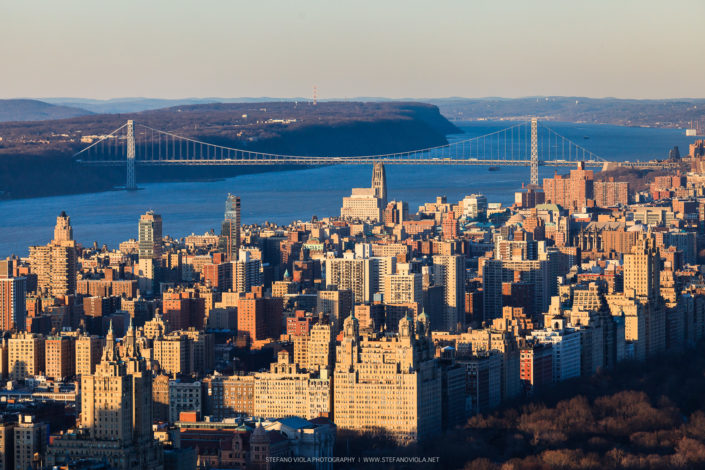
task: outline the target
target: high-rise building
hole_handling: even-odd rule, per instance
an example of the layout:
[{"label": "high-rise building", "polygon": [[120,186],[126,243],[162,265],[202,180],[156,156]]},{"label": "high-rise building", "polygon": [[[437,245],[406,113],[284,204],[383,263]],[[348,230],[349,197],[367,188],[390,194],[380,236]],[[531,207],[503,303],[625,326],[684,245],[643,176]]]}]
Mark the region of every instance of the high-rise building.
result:
[{"label": "high-rise building", "polygon": [[376,192],[374,188],[353,188],[351,196],[343,198],[343,204],[341,210],[341,218],[355,220],[359,220],[375,222],[380,222],[384,206],[382,206],[381,199],[376,196]]},{"label": "high-rise building", "polygon": [[107,335],[100,364],[96,368],[95,374],[81,376],[81,412],[78,430],[54,436],[47,452],[47,463],[48,467],[65,465],[72,460],[89,458],[107,462],[112,469],[123,470],[138,468],[148,470],[163,470],[163,452],[160,445],[153,440],[152,421],[152,376],[139,352],[132,325],[123,341],[124,356],[120,357],[117,350],[113,330],[111,325]]},{"label": "high-rise building", "polygon": [[9,374],[12,380],[21,380],[38,375],[44,372],[45,362],[45,353],[44,338],[36,334],[24,332],[20,332],[12,335],[8,342],[8,364]]},{"label": "high-rise building", "polygon": [[164,374],[154,376],[152,388],[153,414],[153,420],[157,422],[168,422],[169,418],[169,384],[170,380],[168,375]]},{"label": "high-rise building", "polygon": [[399,224],[408,219],[408,203],[404,201],[390,201],[384,210],[384,225],[390,227]]},{"label": "high-rise building", "polygon": [[59,244],[64,242],[73,241],[73,232],[72,228],[70,224],[70,217],[63,210],[59,216],[58,216],[54,231],[54,237],[53,242]]},{"label": "high-rise building", "polygon": [[74,294],[76,289],[77,258],[76,251],[75,242],[61,242],[66,244],[52,246],[51,251],[51,294],[54,296],[64,296]]},{"label": "high-rise building", "polygon": [[262,284],[261,261],[256,259],[252,259],[249,252],[242,250],[237,261],[231,262],[232,266],[232,290],[235,292],[250,292],[253,286],[257,286]]},{"label": "high-rise building", "polygon": [[162,235],[162,219],[160,215],[156,214],[152,211],[148,212],[140,216],[138,227],[138,246],[140,259],[160,259],[161,255]]},{"label": "high-rise building", "polygon": [[3,419],[0,423],[0,469],[5,470],[12,469],[14,466],[14,429],[17,423],[6,419]]},{"label": "high-rise building", "polygon": [[238,335],[248,338],[251,341],[258,341],[270,338],[278,338],[281,333],[282,323],[282,312],[283,304],[281,298],[267,298],[257,297],[252,293],[245,293],[239,298],[237,316],[237,323]]},{"label": "high-rise building", "polygon": [[462,211],[462,216],[468,219],[483,219],[486,217],[488,204],[486,196],[479,194],[473,194],[468,196],[467,196],[461,201]]},{"label": "high-rise building", "polygon": [[611,180],[609,181],[595,181],[593,184],[593,188],[595,200],[595,205],[598,207],[611,207],[628,204],[629,200],[629,182],[616,182]]},{"label": "high-rise building", "polygon": [[219,419],[234,417],[240,415],[252,416],[254,413],[254,375],[237,375],[231,376],[215,375],[207,377],[203,380],[206,392],[205,395],[204,412]]},{"label": "high-rise building", "polygon": [[255,373],[254,384],[254,412],[256,416],[264,416],[278,418],[282,417],[297,416],[312,419],[322,416],[329,416],[332,410],[332,381],[327,368],[315,373],[300,371],[298,364],[290,362],[289,353],[285,351],[279,351],[278,362],[270,364],[270,372]]},{"label": "high-rise building", "polygon": [[75,293],[76,289],[77,256],[76,243],[73,239],[73,234],[69,217],[63,212],[58,216],[54,232],[55,239],[46,246],[30,246],[30,269],[37,277],[37,291],[49,294],[53,296],[65,296]]},{"label": "high-rise building", "polygon": [[444,306],[440,321],[438,323],[438,327],[444,331],[456,331],[459,324],[463,325],[465,320],[464,304],[465,274],[465,257],[461,255],[437,255],[433,257],[434,273],[434,280],[435,284],[444,286]]},{"label": "high-rise building", "polygon": [[357,319],[352,315],[344,321],[343,338],[336,352],[334,399],[335,424],[340,428],[361,431],[372,431],[382,429],[402,443],[429,438],[441,432],[442,407],[441,402],[441,369],[434,355],[435,349],[430,336],[430,326],[425,315],[421,314],[417,323],[407,316],[400,321],[397,335],[373,335],[361,338]]},{"label": "high-rise building", "polygon": [[75,375],[75,367],[76,363],[75,356],[75,341],[73,337],[65,336],[55,336],[46,338],[45,343],[45,375],[56,380],[61,380]]},{"label": "high-rise building", "polygon": [[567,209],[583,210],[589,200],[593,199],[593,188],[594,176],[592,170],[586,170],[584,162],[579,162],[576,170],[571,170],[570,175],[555,175],[554,178],[545,178],[543,184],[546,202],[550,202],[561,206]]},{"label": "high-rise building", "polygon": [[31,469],[40,468],[46,452],[48,436],[48,428],[47,424],[36,421],[34,417],[29,415],[20,415],[18,424],[14,427],[14,469]]},{"label": "high-rise building", "polygon": [[94,374],[96,365],[100,363],[102,348],[102,339],[96,335],[79,335],[75,342],[75,374],[81,376]]},{"label": "high-rise building", "polygon": [[0,278],[0,330],[25,330],[26,307],[25,302],[27,281],[25,277],[10,277],[8,278]]},{"label": "high-rise building", "polygon": [[158,337],[153,340],[152,353],[152,359],[158,363],[161,371],[166,374],[173,375],[183,374],[187,375],[191,373],[189,361],[188,337],[177,333]]},{"label": "high-rise building", "polygon": [[201,416],[203,409],[203,385],[200,381],[188,379],[173,379],[169,381],[169,420],[172,424],[178,421],[182,412],[195,412]]},{"label": "high-rise building", "polygon": [[341,218],[357,220],[365,220],[375,222],[383,221],[383,212],[387,206],[387,195],[386,174],[383,163],[375,163],[373,169],[372,180],[372,184],[370,188],[353,188],[351,196],[343,198],[343,205],[341,209]]},{"label": "high-rise building", "polygon": [[235,261],[239,252],[240,246],[241,218],[241,204],[239,196],[228,194],[225,205],[225,215],[221,230],[221,234],[229,244],[226,248],[227,257],[228,261]]},{"label": "high-rise building", "polygon": [[373,164],[372,187],[374,191],[374,195],[381,200],[380,206],[384,209],[387,205],[387,192],[386,173],[385,168],[383,163],[378,162]]},{"label": "high-rise building", "polygon": [[355,303],[365,303],[370,302],[375,291],[374,280],[375,274],[375,270],[379,265],[369,258],[364,259],[348,256],[344,258],[333,258],[325,260],[325,277],[327,286],[336,286],[338,290],[349,290],[353,292]]},{"label": "high-rise building", "polygon": [[384,290],[384,301],[388,304],[402,304],[416,302],[422,305],[423,301],[423,294],[422,275],[417,273],[411,273],[407,274],[397,274],[387,275],[385,279]]},{"label": "high-rise building", "polygon": [[335,361],[335,343],[336,333],[333,324],[322,321],[313,325],[308,335],[306,360],[305,364],[300,364],[301,367],[312,371],[318,371],[326,369],[332,372]]},{"label": "high-rise building", "polygon": [[632,249],[631,253],[624,254],[624,292],[629,296],[641,296],[655,300],[659,296],[660,286],[660,258],[654,240],[646,238],[639,241]]},{"label": "high-rise building", "polygon": [[336,289],[334,290],[323,290],[318,292],[317,296],[316,311],[327,316],[333,324],[334,329],[336,334],[342,327],[342,322],[352,313],[354,304],[353,291],[346,289]]}]

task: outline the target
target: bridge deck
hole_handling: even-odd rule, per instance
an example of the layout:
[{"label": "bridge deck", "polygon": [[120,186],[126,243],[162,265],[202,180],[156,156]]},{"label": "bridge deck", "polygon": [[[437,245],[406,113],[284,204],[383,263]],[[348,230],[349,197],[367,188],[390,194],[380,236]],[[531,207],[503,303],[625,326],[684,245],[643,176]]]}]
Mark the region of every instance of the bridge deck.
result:
[{"label": "bridge deck", "polygon": [[[397,159],[344,157],[336,158],[313,158],[269,159],[216,159],[208,160],[192,159],[135,160],[135,164],[142,166],[169,166],[173,165],[192,166],[234,166],[257,165],[297,165],[312,166],[335,165],[368,165],[379,162],[389,165],[433,165],[466,166],[531,166],[531,160],[486,160],[434,158],[428,159]],[[586,161],[584,166],[594,168],[602,168],[607,162],[626,167],[646,169],[679,168],[680,164],[671,162],[638,162],[616,162]],[[76,160],[82,164],[101,166],[121,166],[126,164],[126,160],[104,160],[100,161]],[[539,166],[564,167],[575,167],[578,162],[570,161],[541,161]]]}]

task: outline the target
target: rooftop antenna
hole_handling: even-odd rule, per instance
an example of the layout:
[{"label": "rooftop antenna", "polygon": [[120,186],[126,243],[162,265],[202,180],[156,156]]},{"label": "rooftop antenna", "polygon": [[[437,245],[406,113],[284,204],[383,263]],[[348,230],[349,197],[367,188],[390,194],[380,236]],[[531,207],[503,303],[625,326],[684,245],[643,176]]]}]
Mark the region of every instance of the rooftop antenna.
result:
[{"label": "rooftop antenna", "polygon": [[317,86],[315,85],[313,85],[313,101],[312,103],[315,107],[317,104]]}]

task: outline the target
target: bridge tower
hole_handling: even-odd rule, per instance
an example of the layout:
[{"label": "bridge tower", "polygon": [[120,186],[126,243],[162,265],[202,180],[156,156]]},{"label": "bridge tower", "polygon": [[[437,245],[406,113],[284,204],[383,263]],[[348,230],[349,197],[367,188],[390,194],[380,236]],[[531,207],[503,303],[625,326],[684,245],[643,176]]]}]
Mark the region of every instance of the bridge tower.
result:
[{"label": "bridge tower", "polygon": [[135,149],[134,126],[133,120],[127,120],[127,134],[126,157],[126,190],[136,190],[135,159]]},{"label": "bridge tower", "polygon": [[532,117],[531,122],[531,148],[530,171],[530,184],[534,185],[538,185],[539,181],[538,174],[538,149],[537,126],[537,119]]}]

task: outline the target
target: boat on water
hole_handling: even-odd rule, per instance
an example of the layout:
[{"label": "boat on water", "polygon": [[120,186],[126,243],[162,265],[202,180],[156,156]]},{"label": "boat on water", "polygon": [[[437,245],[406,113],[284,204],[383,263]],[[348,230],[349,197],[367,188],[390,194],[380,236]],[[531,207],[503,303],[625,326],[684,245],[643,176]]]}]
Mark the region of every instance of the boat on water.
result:
[{"label": "boat on water", "polygon": [[488,171],[499,171],[500,169],[500,167],[498,166],[489,166],[488,169]]}]

